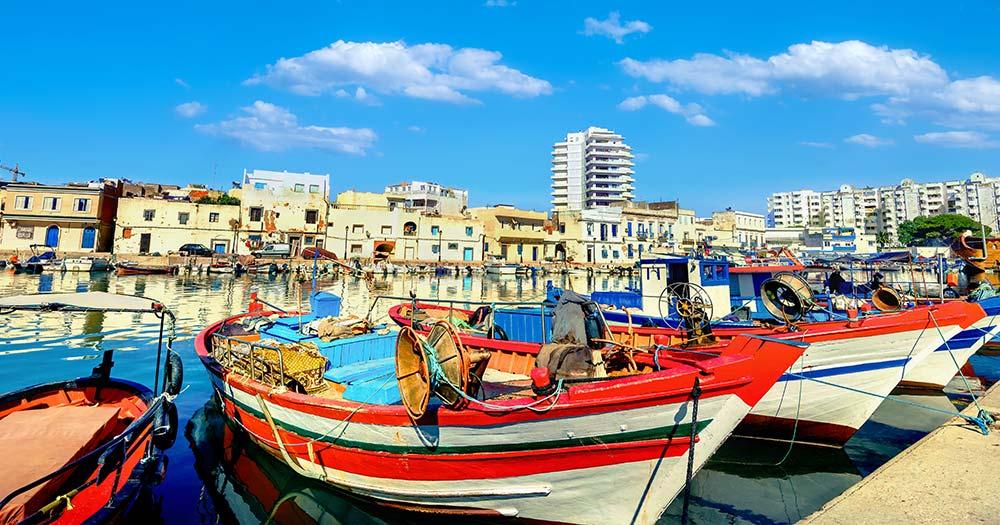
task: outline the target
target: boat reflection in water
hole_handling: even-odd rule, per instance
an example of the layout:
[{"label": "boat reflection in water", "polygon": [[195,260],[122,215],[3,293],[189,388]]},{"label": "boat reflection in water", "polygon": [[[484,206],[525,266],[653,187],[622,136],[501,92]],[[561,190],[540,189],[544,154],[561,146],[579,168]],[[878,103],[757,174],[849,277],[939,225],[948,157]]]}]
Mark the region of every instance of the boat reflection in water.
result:
[{"label": "boat reflection in water", "polygon": [[[862,478],[848,453],[842,448],[813,446],[800,444],[790,447],[788,443],[732,436],[694,478],[692,486],[690,519],[692,523],[794,523],[814,512],[820,504],[834,498]],[[660,519],[659,523],[677,523],[680,519],[683,496],[679,496]]]},{"label": "boat reflection in water", "polygon": [[215,509],[202,509],[207,523],[242,524],[307,524],[368,523],[375,524],[408,522],[405,516],[393,516],[378,508],[381,518],[373,514],[359,503],[331,491],[321,483],[315,482],[298,475],[284,464],[234,430],[225,421],[216,401],[213,397],[193,415],[185,431],[195,459],[195,468],[211,501],[202,501],[202,505],[210,505]]}]

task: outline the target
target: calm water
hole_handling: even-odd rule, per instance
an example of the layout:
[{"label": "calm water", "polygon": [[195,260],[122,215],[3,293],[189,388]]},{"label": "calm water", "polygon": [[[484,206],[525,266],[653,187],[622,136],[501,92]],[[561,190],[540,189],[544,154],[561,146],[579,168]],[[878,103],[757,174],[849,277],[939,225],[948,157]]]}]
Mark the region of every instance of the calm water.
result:
[{"label": "calm water", "polygon": [[[33,276],[0,273],[0,295],[49,291],[104,291],[147,296],[164,302],[178,315],[176,349],[184,359],[186,391],[177,399],[183,433],[170,451],[166,481],[156,489],[161,506],[149,512],[166,523],[260,523],[270,518],[279,523],[318,521],[330,523],[421,522],[425,517],[387,512],[345,499],[321,485],[295,476],[287,467],[228,430],[219,416],[207,376],[193,350],[193,337],[208,323],[244,310],[252,290],[272,304],[293,308],[308,294],[310,283],[299,283],[293,278],[178,276],[98,276],[68,273]],[[791,523],[812,512],[945,420],[946,416],[887,401],[844,449],[798,447],[732,438],[695,478],[692,494],[692,521],[698,523]],[[152,317],[117,314],[36,315],[18,313],[0,316],[0,392],[34,384],[88,375],[104,349],[116,348],[115,376],[147,383],[151,382],[159,323]],[[545,279],[406,276],[376,280],[374,295],[407,295],[412,289],[421,297],[458,298],[469,300],[538,300],[545,295]],[[320,281],[319,288],[344,296],[344,309],[364,315],[369,306],[369,293],[365,284],[352,278]],[[556,284],[583,292],[622,289],[628,281],[617,277],[575,278],[556,277]],[[948,409],[968,401],[960,394],[930,393],[898,393],[894,396]],[[1000,375],[999,358],[976,356],[972,362],[978,376],[976,384],[993,382]],[[673,522],[680,516],[680,500],[669,508],[662,521]],[[375,316],[382,319],[391,302],[377,302]],[[773,466],[787,453],[787,459],[779,466]]]}]

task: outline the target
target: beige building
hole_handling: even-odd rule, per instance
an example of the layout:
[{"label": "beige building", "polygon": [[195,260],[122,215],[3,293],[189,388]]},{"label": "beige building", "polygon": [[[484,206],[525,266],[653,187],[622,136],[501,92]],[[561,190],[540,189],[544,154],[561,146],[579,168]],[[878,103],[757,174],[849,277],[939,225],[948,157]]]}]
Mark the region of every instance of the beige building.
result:
[{"label": "beige building", "polygon": [[327,221],[329,186],[329,175],[254,170],[244,172],[241,195],[242,222],[240,240],[245,239],[253,250],[266,243],[273,242],[290,243],[293,256],[306,246],[323,245],[327,230]]},{"label": "beige building", "polygon": [[713,239],[712,246],[721,246],[745,249],[756,249],[765,245],[766,219],[763,215],[727,209],[723,211],[713,212],[712,219]]},{"label": "beige building", "polygon": [[483,250],[487,256],[495,256],[512,263],[529,263],[558,260],[556,256],[556,249],[561,238],[553,222],[549,220],[547,213],[535,211],[518,209],[509,205],[498,205],[490,207],[474,208],[469,210],[471,216],[482,225],[484,236]]},{"label": "beige building", "polygon": [[31,183],[9,183],[3,195],[3,213],[0,242],[5,250],[28,250],[33,245],[46,245],[64,254],[106,252],[111,251],[114,220],[121,188],[117,183],[96,182],[82,185],[46,185]]},{"label": "beige building", "polygon": [[394,243],[392,261],[463,262],[481,261],[483,257],[483,223],[468,216],[441,216],[434,213],[423,213],[395,205],[382,194],[349,191],[338,195],[327,216],[326,248],[344,258],[366,259],[371,257],[376,245],[389,241]]},{"label": "beige building", "polygon": [[169,200],[161,198],[136,198],[120,198],[114,232],[114,251],[118,254],[165,254],[178,251],[182,245],[190,243],[201,244],[219,253],[244,253],[248,251],[240,240],[240,205],[199,204],[184,200]]}]

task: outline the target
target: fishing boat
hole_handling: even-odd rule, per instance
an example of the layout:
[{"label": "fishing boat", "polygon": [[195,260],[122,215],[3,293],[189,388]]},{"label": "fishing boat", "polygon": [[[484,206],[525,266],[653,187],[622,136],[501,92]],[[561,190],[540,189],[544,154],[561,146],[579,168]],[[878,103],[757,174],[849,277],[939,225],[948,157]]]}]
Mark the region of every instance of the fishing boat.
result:
[{"label": "fishing boat", "polygon": [[301,251],[301,257],[304,259],[313,259],[315,258],[329,260],[338,260],[338,256],[335,253],[318,246],[308,246]]},{"label": "fishing boat", "polygon": [[[224,257],[213,258],[212,262],[206,267],[206,273],[225,274],[232,274],[237,273],[237,264]],[[242,265],[238,267],[242,270]]]},{"label": "fishing boat", "polygon": [[24,262],[13,262],[13,266],[15,273],[39,274],[46,270],[50,271],[57,270],[61,267],[61,261],[59,260],[54,248],[40,244],[32,244],[30,248],[32,252],[32,256]]},{"label": "fishing boat", "polygon": [[85,256],[76,258],[68,258],[63,261],[62,268],[64,271],[79,272],[101,272],[111,270],[111,265],[109,259],[104,257]]},{"label": "fishing boat", "polygon": [[119,276],[142,275],[173,275],[179,272],[177,265],[160,266],[142,265],[135,262],[120,262],[115,265],[116,269],[116,274]]},{"label": "fishing boat", "polygon": [[950,246],[953,253],[979,272],[998,269],[998,263],[1000,263],[1000,238],[975,237],[971,232],[967,231],[955,238]]},{"label": "fishing boat", "polygon": [[[124,521],[133,504],[164,476],[166,463],[164,453],[173,443],[178,429],[177,411],[172,401],[180,391],[183,372],[179,356],[172,349],[168,339],[164,359],[158,351],[153,387],[111,377],[113,350],[105,350],[101,361],[90,376],[30,387],[0,396],[0,445],[7,453],[0,456],[0,521],[7,523],[103,523]],[[160,303],[151,299],[100,292],[26,295],[0,298],[0,311],[4,314],[15,311],[48,312],[122,312],[132,314],[151,314],[172,323],[174,315]],[[161,389],[161,360],[164,373]]]},{"label": "fishing boat", "polygon": [[517,263],[507,263],[501,256],[490,256],[487,261],[483,263],[485,273],[490,275],[511,276],[516,275],[520,267]]},{"label": "fishing boat", "polygon": [[[917,369],[946,342],[959,339],[986,315],[976,303],[950,302],[919,308],[850,319],[782,325],[722,326],[708,323],[702,306],[697,329],[723,341],[746,333],[810,344],[800,362],[790,369],[753,409],[737,431],[742,435],[841,446],[864,424],[885,397],[901,382],[908,371]],[[424,300],[394,305],[389,310],[389,317],[400,326],[413,326],[425,334],[437,319],[454,319],[457,323],[479,328],[462,335],[463,345],[497,352],[528,352],[551,340],[551,312],[543,305],[515,309],[505,308],[492,313],[490,305],[483,305],[476,312]],[[684,325],[691,326],[690,316],[677,328],[608,325],[609,337],[635,348],[670,345],[677,339],[686,340]],[[949,377],[958,372],[951,364]],[[984,341],[991,336],[979,334]]]},{"label": "fishing boat", "polygon": [[[743,335],[708,347],[715,354],[664,351],[627,357],[611,348],[573,346],[575,357],[549,362],[558,350],[540,346],[483,352],[469,347],[450,324],[438,324],[426,338],[411,330],[385,334],[375,333],[329,342],[305,334],[298,328],[312,319],[297,314],[267,311],[252,303],[250,312],[214,323],[198,334],[194,345],[230,420],[259,445],[302,475],[320,480],[347,493],[388,507],[467,516],[509,517],[546,522],[595,523],[653,523],[689,481],[687,473],[696,472],[765,392],[802,355],[803,343]],[[600,369],[586,360],[609,351]],[[601,501],[599,511],[583,502]]]}]

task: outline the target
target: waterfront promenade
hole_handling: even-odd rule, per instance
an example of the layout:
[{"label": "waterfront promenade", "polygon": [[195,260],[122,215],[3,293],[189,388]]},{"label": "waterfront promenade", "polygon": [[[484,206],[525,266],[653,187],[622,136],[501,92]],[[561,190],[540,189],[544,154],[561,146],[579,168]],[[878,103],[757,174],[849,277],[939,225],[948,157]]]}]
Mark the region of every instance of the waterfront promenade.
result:
[{"label": "waterfront promenade", "polygon": [[[997,523],[1000,519],[1000,501],[996,497],[1000,484],[1000,425],[993,425],[989,436],[982,435],[976,427],[957,417],[935,430],[876,470],[799,523],[813,525],[908,523]],[[994,414],[1000,413],[1000,383],[996,383],[980,400],[980,406]],[[976,405],[971,405],[963,412],[968,415],[976,415]]]}]

